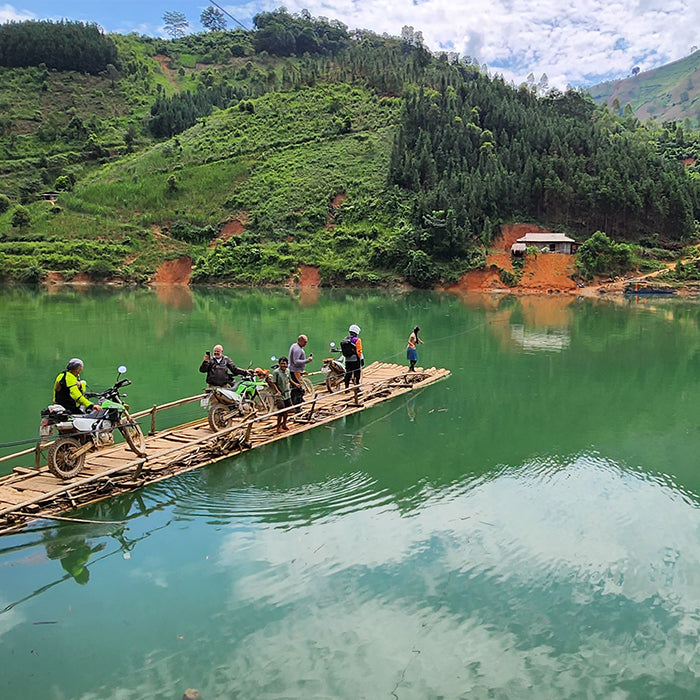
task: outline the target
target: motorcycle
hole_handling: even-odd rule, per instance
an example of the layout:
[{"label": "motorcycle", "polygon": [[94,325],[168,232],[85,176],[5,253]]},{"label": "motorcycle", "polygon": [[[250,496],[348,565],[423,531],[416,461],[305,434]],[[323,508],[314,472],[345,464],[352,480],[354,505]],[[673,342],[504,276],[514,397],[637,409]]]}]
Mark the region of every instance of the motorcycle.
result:
[{"label": "motorcycle", "polygon": [[235,418],[249,416],[255,413],[269,413],[275,409],[274,399],[269,389],[266,378],[270,371],[259,368],[249,371],[249,377],[237,380],[231,386],[223,387],[213,387],[206,390],[207,396],[202,401],[202,405],[208,409],[208,423],[213,432],[217,432],[231,426]]},{"label": "motorcycle", "polygon": [[100,393],[87,393],[86,397],[97,398],[101,408],[98,412],[73,414],[59,404],[53,404],[41,411],[40,438],[45,439],[55,434],[59,435],[49,447],[47,461],[49,470],[56,476],[63,479],[68,479],[77,475],[83,469],[86,453],[114,444],[113,430],[117,429],[121,432],[129,448],[139,457],[145,457],[145,439],[139,425],[135,423],[129,414],[128,407],[121,399],[127,394],[119,392],[121,388],[132,383],[128,378],[118,378],[128,370],[123,365],[118,368],[117,380],[113,386]]},{"label": "motorcycle", "polygon": [[[329,393],[332,393],[340,388],[344,383],[344,377],[346,372],[344,355],[340,354],[338,358],[333,357],[329,357],[322,360],[322,367],[321,371],[326,375],[325,383]],[[336,347],[336,343],[331,341],[330,344],[330,352],[335,353],[341,353],[341,349]]]}]

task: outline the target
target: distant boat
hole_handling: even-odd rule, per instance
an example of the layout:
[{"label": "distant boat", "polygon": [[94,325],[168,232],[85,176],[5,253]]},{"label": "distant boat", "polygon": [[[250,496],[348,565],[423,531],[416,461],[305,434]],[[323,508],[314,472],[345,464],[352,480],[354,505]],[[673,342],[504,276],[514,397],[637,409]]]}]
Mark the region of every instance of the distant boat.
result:
[{"label": "distant boat", "polygon": [[675,295],[678,291],[673,288],[665,286],[657,286],[649,284],[645,282],[630,282],[625,286],[624,293],[631,295]]}]

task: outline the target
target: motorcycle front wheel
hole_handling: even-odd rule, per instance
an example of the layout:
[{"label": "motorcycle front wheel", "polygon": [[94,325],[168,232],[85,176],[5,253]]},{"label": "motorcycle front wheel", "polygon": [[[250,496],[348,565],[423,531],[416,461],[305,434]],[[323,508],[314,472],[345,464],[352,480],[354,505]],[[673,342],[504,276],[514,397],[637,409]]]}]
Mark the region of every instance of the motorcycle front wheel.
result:
[{"label": "motorcycle front wheel", "polygon": [[137,456],[142,457],[146,456],[145,445],[145,438],[139,425],[135,423],[128,413],[125,411],[121,423],[118,427],[129,447]]},{"label": "motorcycle front wheel", "polygon": [[63,479],[68,479],[77,475],[81,470],[85,461],[85,453],[75,457],[73,455],[82,445],[76,438],[70,437],[59,438],[49,447],[47,460],[47,464],[50,471],[56,476]]},{"label": "motorcycle front wheel", "polygon": [[264,390],[257,391],[252,402],[257,413],[264,414],[271,412],[275,409],[275,401],[270,391],[263,389]]},{"label": "motorcycle front wheel", "polygon": [[310,379],[305,376],[301,376],[301,384],[304,390],[304,401],[313,400],[315,397],[315,390],[313,385]]},{"label": "motorcycle front wheel", "polygon": [[234,412],[230,407],[219,405],[210,406],[208,413],[208,421],[210,428],[214,433],[229,427],[233,424]]}]

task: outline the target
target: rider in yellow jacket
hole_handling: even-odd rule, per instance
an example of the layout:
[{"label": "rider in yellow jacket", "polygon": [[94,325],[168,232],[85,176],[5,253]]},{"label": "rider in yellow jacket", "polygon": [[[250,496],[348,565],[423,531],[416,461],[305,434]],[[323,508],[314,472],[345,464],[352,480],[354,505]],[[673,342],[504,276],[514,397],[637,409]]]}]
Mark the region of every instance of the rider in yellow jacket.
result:
[{"label": "rider in yellow jacket", "polygon": [[85,391],[86,383],[80,379],[79,375],[83,368],[83,362],[78,358],[73,358],[68,363],[66,369],[57,376],[54,385],[54,403],[61,405],[70,412],[78,412],[81,406],[88,410],[99,410],[100,406],[92,403],[85,395]]}]

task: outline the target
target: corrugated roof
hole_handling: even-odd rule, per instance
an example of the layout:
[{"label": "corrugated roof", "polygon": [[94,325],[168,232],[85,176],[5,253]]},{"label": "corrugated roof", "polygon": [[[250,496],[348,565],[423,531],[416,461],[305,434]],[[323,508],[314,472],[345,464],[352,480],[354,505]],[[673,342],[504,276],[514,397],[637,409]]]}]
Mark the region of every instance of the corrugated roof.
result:
[{"label": "corrugated roof", "polygon": [[532,233],[527,233],[516,241],[519,243],[541,243],[568,242],[573,243],[576,241],[562,233],[538,233],[530,232]]}]

